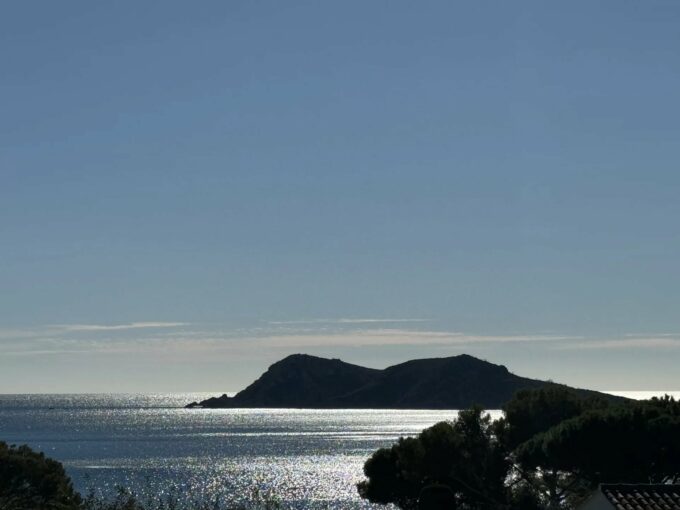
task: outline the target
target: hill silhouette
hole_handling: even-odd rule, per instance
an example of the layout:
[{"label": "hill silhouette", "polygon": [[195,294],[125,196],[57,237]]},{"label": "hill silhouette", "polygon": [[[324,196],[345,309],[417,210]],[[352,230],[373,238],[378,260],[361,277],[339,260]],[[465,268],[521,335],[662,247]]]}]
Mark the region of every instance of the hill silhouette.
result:
[{"label": "hill silhouette", "polygon": [[[550,386],[567,387],[552,382],[521,377],[509,372],[505,366],[491,363],[468,355],[408,361],[382,370],[366,368],[336,359],[328,359],[302,354],[293,354],[275,363],[253,383],[232,397],[225,395],[191,403],[186,407],[223,408],[343,408],[351,409],[370,408],[399,409],[462,409],[478,404],[488,409],[501,408],[519,390]],[[599,397],[616,401],[620,398],[589,390],[571,388],[584,397]]]}]

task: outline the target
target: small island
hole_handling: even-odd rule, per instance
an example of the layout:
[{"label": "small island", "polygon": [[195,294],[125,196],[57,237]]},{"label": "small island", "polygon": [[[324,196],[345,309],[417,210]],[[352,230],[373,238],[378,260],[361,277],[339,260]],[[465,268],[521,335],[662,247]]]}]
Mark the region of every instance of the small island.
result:
[{"label": "small island", "polygon": [[186,408],[300,408],[321,409],[325,408],[346,409],[464,409],[476,404],[488,409],[501,409],[519,390],[552,387],[572,389],[585,397],[597,397],[607,400],[621,400],[620,398],[590,390],[570,388],[556,383],[516,376],[504,366],[491,363],[466,354],[450,357],[413,360],[380,370],[355,365],[336,359],[329,359],[303,354],[293,354],[275,363],[253,383],[232,397],[225,395],[187,404]]}]

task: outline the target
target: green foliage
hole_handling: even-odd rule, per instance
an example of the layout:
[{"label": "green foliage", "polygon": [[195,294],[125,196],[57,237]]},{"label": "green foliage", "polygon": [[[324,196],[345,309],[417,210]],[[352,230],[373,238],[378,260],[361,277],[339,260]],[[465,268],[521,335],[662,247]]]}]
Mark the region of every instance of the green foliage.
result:
[{"label": "green foliage", "polygon": [[460,508],[498,508],[505,495],[503,483],[508,468],[503,451],[492,435],[491,420],[479,407],[462,412],[454,422],[441,422],[425,430],[415,438],[402,438],[392,447],[379,450],[366,462],[364,469],[367,480],[359,485],[359,493],[373,503],[394,503],[405,509],[417,508],[419,495],[426,486],[433,484],[442,484],[452,488]]},{"label": "green foliage", "polygon": [[458,506],[455,493],[449,486],[441,484],[432,484],[424,487],[420,492],[418,500],[419,502],[418,510],[455,510]]},{"label": "green foliage", "polygon": [[680,481],[680,410],[677,402],[668,398],[588,410],[537,434],[511,452],[515,474],[528,484],[546,508],[572,508],[589,495],[599,483],[655,483]]},{"label": "green foliage", "polygon": [[517,457],[522,466],[528,469],[545,469],[574,474],[594,485],[603,482],[638,483],[642,482],[657,483],[680,480],[680,415],[672,415],[678,408],[669,402],[664,405],[642,403],[587,412],[580,416],[567,420],[545,432],[539,434],[518,448]]},{"label": "green foliage", "polygon": [[515,483],[508,492],[508,508],[514,510],[543,510],[545,507],[542,498],[532,486],[522,481]]},{"label": "green foliage", "polygon": [[672,397],[668,395],[664,395],[664,397],[654,397],[649,400],[641,402],[641,404],[645,404],[651,407],[654,407],[662,410],[664,414],[675,417],[680,417],[680,401],[677,401]]},{"label": "green foliage", "polygon": [[436,483],[451,488],[457,505],[449,507],[470,510],[502,509],[517,510],[573,509],[600,483],[680,483],[680,403],[668,397],[616,405],[600,399],[585,399],[565,388],[551,387],[537,390],[521,391],[505,406],[505,416],[493,422],[477,408],[462,412],[455,422],[437,424],[414,438],[402,439],[393,447],[379,450],[365,464],[366,481],[359,485],[360,494],[374,503],[394,503],[404,509],[416,508],[420,491],[429,484]]},{"label": "green foliage", "polygon": [[[375,503],[393,503],[403,509],[512,510],[572,509],[599,483],[680,483],[680,403],[669,397],[617,405],[594,399],[583,399],[560,387],[518,392],[505,408],[505,417],[493,422],[478,406],[461,412],[455,421],[438,423],[412,438],[402,438],[392,447],[378,450],[365,462],[364,471],[367,479],[358,486],[361,496]],[[122,488],[111,498],[96,497],[93,492],[83,499],[75,491],[61,464],[25,446],[16,447],[0,442],[0,509],[5,510],[278,510],[282,504],[270,494],[254,490],[240,507],[217,501],[190,500],[176,490],[160,496],[141,499]]]},{"label": "green foliage", "polygon": [[140,497],[130,490],[123,487],[117,487],[115,495],[111,497],[100,497],[96,496],[93,489],[83,500],[80,510],[280,510],[282,506],[280,501],[273,494],[256,489],[250,491],[247,503],[235,504],[223,502],[218,499],[207,501],[203,499],[193,499],[182,494],[180,490],[172,486],[163,494]]},{"label": "green foliage", "polygon": [[61,463],[32,450],[27,446],[10,446],[0,441],[0,510],[278,510],[282,508],[281,501],[274,495],[256,488],[250,491],[245,503],[237,504],[222,502],[218,499],[208,501],[186,497],[179,489],[172,487],[163,494],[141,498],[131,491],[120,486],[112,497],[97,496],[93,488],[85,497],[81,497],[73,488],[72,484]]},{"label": "green foliage", "polygon": [[0,441],[0,507],[4,510],[76,510],[80,504],[80,497],[73,489],[72,484],[60,463],[32,450],[26,446],[10,446]]},{"label": "green foliage", "polygon": [[511,449],[528,440],[538,433],[545,431],[567,419],[575,417],[590,409],[602,409],[608,406],[607,401],[596,398],[585,399],[573,391],[561,386],[551,386],[533,390],[521,390],[503,408],[505,419],[500,421],[496,428],[507,448]]}]

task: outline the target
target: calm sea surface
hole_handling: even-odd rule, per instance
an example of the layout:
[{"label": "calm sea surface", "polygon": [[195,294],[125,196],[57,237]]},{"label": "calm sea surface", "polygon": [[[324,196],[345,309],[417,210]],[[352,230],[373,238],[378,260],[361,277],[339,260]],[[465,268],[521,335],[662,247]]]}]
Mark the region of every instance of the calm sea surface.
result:
[{"label": "calm sea surface", "polygon": [[[27,444],[62,462],[79,490],[86,491],[90,486],[109,491],[120,484],[142,493],[159,493],[174,485],[185,495],[240,499],[254,488],[277,494],[292,508],[372,508],[358,497],[355,486],[362,478],[362,465],[376,448],[390,445],[400,436],[414,435],[436,422],[455,418],[456,411],[312,410],[231,409],[227,410],[184,410],[182,405],[214,394],[101,395],[0,395],[0,439],[12,444]],[[636,394],[638,398],[650,395]]]},{"label": "calm sea surface", "polygon": [[354,485],[362,479],[362,464],[375,449],[392,444],[399,436],[412,435],[439,421],[454,418],[457,413],[449,411],[243,410],[185,410],[180,406],[213,394],[158,394],[154,395],[0,395],[0,439],[10,443],[27,444],[62,462],[79,490],[84,491],[90,486],[112,490],[118,483],[142,492],[166,490],[174,484],[185,494],[228,499],[246,495],[255,487],[275,494],[294,507],[371,508],[359,499]]}]

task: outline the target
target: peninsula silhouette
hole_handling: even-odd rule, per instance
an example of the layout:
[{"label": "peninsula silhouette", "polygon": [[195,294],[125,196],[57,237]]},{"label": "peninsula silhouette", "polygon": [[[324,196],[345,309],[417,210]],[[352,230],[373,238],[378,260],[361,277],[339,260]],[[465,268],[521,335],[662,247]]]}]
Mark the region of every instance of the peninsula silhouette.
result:
[{"label": "peninsula silhouette", "polygon": [[590,390],[572,388],[552,382],[521,377],[509,372],[505,366],[491,363],[465,354],[452,357],[412,360],[380,370],[363,367],[334,359],[329,359],[303,354],[293,354],[275,363],[253,383],[232,397],[225,395],[187,404],[187,408],[326,408],[349,409],[373,408],[382,409],[464,409],[476,404],[488,409],[500,409],[519,390],[552,386],[572,389],[585,398],[602,398],[608,400],[620,400],[621,398]]}]

